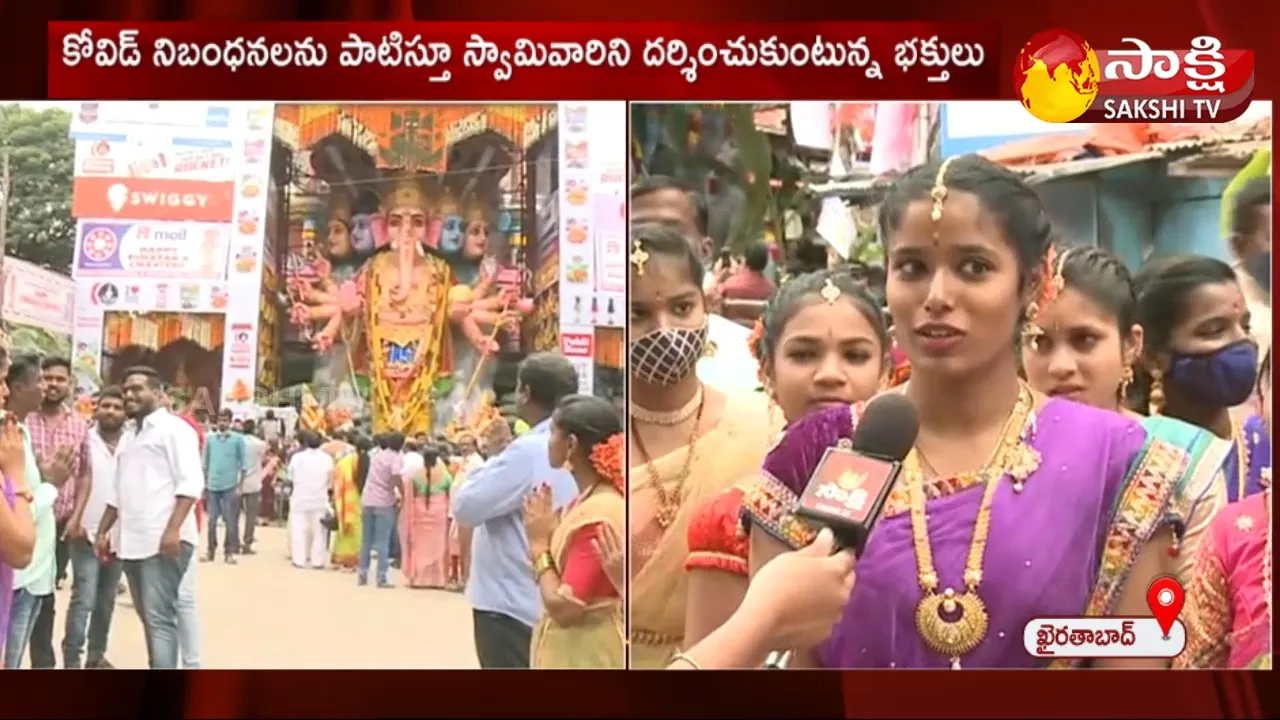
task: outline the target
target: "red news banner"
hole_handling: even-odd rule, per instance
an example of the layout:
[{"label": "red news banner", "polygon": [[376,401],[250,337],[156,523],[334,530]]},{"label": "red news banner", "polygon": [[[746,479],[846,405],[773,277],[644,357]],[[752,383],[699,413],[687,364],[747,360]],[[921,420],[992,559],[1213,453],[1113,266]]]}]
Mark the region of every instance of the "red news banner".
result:
[{"label": "red news banner", "polygon": [[890,99],[930,100],[999,98],[1000,79],[1008,70],[1008,60],[999,56],[999,27],[989,23],[772,23],[570,22],[304,23],[107,23],[57,22],[49,24],[48,95],[51,99],[110,99],[435,100],[544,100],[560,98],[633,100]]}]

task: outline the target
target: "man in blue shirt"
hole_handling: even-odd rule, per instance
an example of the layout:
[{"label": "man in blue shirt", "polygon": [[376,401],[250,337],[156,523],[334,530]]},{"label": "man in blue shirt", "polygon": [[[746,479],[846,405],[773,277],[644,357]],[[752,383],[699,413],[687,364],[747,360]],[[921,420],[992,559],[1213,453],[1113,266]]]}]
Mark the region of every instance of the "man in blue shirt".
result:
[{"label": "man in blue shirt", "polygon": [[572,365],[560,354],[538,353],[525,358],[518,371],[516,403],[520,417],[532,428],[473,471],[451,500],[455,521],[473,530],[467,598],[473,609],[474,639],[481,668],[509,669],[528,668],[532,631],[542,612],[541,599],[533,574],[529,547],[524,527],[522,501],[537,483],[550,485],[556,508],[564,508],[579,492],[571,475],[563,469],[551,469],[548,456],[551,416],[561,399],[578,391],[578,377]]},{"label": "man in blue shirt", "polygon": [[207,435],[204,451],[204,467],[206,480],[206,520],[208,527],[208,547],[205,561],[213,561],[218,548],[217,535],[218,522],[220,518],[224,521],[224,557],[227,564],[235,564],[239,549],[239,491],[247,470],[245,441],[242,435],[231,430],[232,413],[228,410],[222,410],[218,416],[216,431]]}]

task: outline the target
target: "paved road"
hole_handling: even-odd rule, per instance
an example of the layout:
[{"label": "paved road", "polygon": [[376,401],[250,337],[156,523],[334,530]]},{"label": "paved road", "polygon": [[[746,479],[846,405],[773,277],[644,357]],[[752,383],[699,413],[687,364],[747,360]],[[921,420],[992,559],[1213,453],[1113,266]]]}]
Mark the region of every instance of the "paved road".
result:
[{"label": "paved road", "polygon": [[[239,564],[201,563],[197,569],[197,605],[202,625],[202,667],[213,669],[470,669],[478,668],[473,647],[471,614],[462,594],[445,591],[357,587],[352,574],[331,570],[303,570],[292,567],[285,558],[286,536],[284,528],[258,528],[257,555],[241,557]],[[145,645],[138,619],[127,593],[119,596],[109,643],[108,659],[119,669],[146,669]],[[58,592],[58,615],[55,636],[59,656],[68,590]]]}]

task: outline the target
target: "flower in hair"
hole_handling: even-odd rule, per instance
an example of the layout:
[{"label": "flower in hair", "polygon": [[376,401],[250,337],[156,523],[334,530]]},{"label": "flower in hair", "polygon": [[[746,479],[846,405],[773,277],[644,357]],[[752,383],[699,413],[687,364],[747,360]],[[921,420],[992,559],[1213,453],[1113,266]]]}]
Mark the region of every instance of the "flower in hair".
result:
[{"label": "flower in hair", "polygon": [[590,460],[595,471],[618,489],[625,490],[624,484],[623,459],[625,449],[623,445],[624,438],[622,433],[614,433],[603,441],[598,443],[591,448]]},{"label": "flower in hair", "polygon": [[1058,252],[1054,246],[1050,245],[1044,256],[1042,270],[1042,277],[1037,302],[1040,308],[1045,308],[1058,298],[1065,286]]},{"label": "flower in hair", "polygon": [[766,382],[765,369],[765,353],[763,344],[765,333],[765,327],[763,318],[757,318],[752,327],[750,334],[747,339],[747,344],[748,350],[757,363],[757,379],[762,383]]}]

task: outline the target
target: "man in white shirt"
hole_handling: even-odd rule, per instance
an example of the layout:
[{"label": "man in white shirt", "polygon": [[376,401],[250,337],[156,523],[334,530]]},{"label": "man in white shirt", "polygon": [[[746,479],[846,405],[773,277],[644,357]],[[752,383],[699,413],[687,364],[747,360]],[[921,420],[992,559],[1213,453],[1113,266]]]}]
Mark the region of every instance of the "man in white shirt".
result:
[{"label": "man in white shirt", "polygon": [[425,470],[425,461],[421,452],[424,445],[420,440],[414,439],[410,439],[405,441],[404,450],[401,457],[401,463],[399,474],[402,479],[413,477],[417,471]]},{"label": "man in white shirt", "polygon": [[298,436],[304,447],[290,459],[288,468],[292,483],[288,520],[289,528],[291,561],[295,567],[323,569],[326,565],[328,534],[321,522],[328,511],[335,468],[333,457],[320,449],[324,440],[313,430],[303,430]]},{"label": "man in white shirt", "polygon": [[[630,214],[632,224],[654,222],[678,227],[705,268],[711,268],[713,243],[707,232],[708,210],[700,192],[673,178],[652,175],[634,184],[630,192]],[[757,364],[746,345],[751,330],[717,314],[707,313],[708,331],[705,356],[699,360],[696,369],[699,379],[708,386],[727,393],[755,391],[760,385],[757,373]]]},{"label": "man in white shirt", "polygon": [[162,384],[153,368],[139,366],[126,370],[123,389],[125,411],[133,420],[134,436],[117,456],[117,476],[96,536],[99,555],[106,555],[112,550],[111,533],[118,520],[120,527],[115,553],[121,561],[146,636],[150,669],[177,669],[179,660],[178,607],[179,586],[196,550],[199,537],[192,508],[205,489],[199,440],[195,430],[182,419],[160,406]]},{"label": "man in white shirt", "polygon": [[484,458],[480,454],[478,450],[478,444],[475,438],[470,435],[462,435],[458,441],[459,451],[462,457],[462,471],[469,473],[484,464]]},{"label": "man in white shirt", "polygon": [[[79,669],[87,635],[89,645],[84,666],[90,669],[108,669],[112,667],[105,659],[108,637],[115,606],[118,586],[122,576],[122,563],[114,556],[99,557],[93,546],[116,476],[118,454],[130,435],[123,429],[126,418],[122,393],[118,387],[107,387],[99,393],[95,410],[95,423],[88,433],[90,468],[87,487],[77,495],[75,508],[68,526],[68,545],[74,582],[66,620],[63,644],[64,668]],[[117,532],[109,539],[113,548],[117,543]]]},{"label": "man in white shirt", "polygon": [[243,526],[239,545],[241,554],[250,555],[254,554],[252,547],[255,540],[255,532],[260,513],[260,502],[263,479],[263,469],[267,448],[267,442],[256,435],[257,426],[254,420],[248,419],[244,421],[242,430],[245,449],[245,462],[246,470],[239,491],[239,496]]}]

